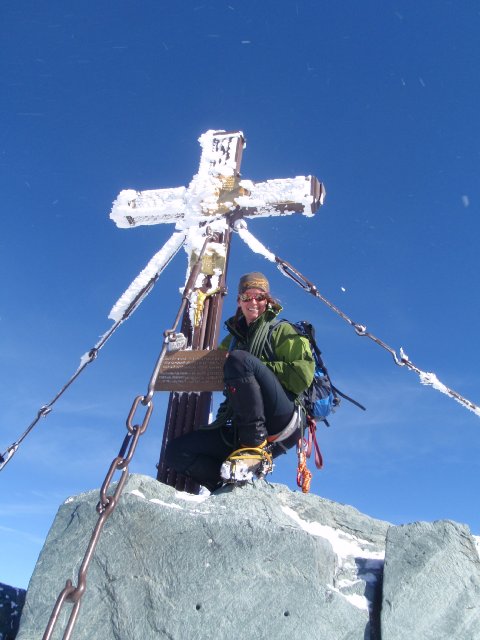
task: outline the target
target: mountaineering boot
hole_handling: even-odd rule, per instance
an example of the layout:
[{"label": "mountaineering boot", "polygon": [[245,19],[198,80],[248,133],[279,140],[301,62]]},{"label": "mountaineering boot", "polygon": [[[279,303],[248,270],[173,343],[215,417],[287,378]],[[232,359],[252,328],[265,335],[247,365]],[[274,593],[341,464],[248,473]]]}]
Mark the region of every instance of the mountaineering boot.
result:
[{"label": "mountaineering boot", "polygon": [[254,376],[248,376],[248,377],[226,380],[226,386],[229,403],[233,410],[233,420],[238,436],[238,441],[241,446],[258,447],[267,437],[267,432],[265,424],[265,420],[263,398],[259,384]]},{"label": "mountaineering boot", "polygon": [[232,420],[236,430],[239,449],[230,454],[222,465],[220,472],[221,479],[225,482],[242,484],[256,477],[262,477],[272,470],[271,455],[264,449],[267,445],[267,433],[265,421],[263,398],[259,384],[254,376],[248,376],[241,378],[234,378],[226,381],[226,389],[229,402],[233,412]]},{"label": "mountaineering boot", "polygon": [[237,450],[230,454],[221,467],[220,474],[221,479],[226,483],[243,484],[248,481],[253,480],[254,477],[259,478],[264,477],[273,470],[272,456],[267,448],[268,444],[266,440],[257,447],[244,447]]}]

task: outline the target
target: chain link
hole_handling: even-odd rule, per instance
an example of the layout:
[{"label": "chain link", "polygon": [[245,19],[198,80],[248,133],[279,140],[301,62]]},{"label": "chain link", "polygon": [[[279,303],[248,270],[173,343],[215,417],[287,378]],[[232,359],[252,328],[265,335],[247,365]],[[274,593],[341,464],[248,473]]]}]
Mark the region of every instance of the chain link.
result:
[{"label": "chain link", "polygon": [[439,382],[433,374],[429,374],[418,368],[401,350],[400,357],[392,347],[368,331],[366,326],[355,322],[320,293],[315,285],[306,278],[295,268],[291,264],[275,255],[276,266],[283,274],[292,280],[299,286],[306,291],[322,301],[332,310],[354,328],[357,335],[368,338],[388,352],[390,353],[396,365],[400,366],[404,366],[418,374],[422,383],[426,384],[430,384],[442,392],[451,397],[468,409],[480,416],[480,407],[461,395],[457,392]]},{"label": "chain link", "polygon": [[[201,268],[203,256],[208,244],[215,237],[206,230],[207,235],[197,261],[192,269],[183,293],[180,308],[175,319],[173,328],[164,332],[164,340],[162,348],[151,376],[147,394],[137,396],[134,400],[126,421],[127,433],[122,443],[118,454],[112,461],[100,489],[100,498],[96,508],[98,518],[78,573],[78,583],[76,587],[68,579],[64,588],[60,593],[53,609],[42,640],[50,640],[63,607],[67,601],[73,604],[62,639],[69,640],[77,619],[82,597],[86,589],[87,572],[101,533],[106,521],[115,509],[117,505],[129,474],[128,469],[136,449],[139,439],[147,430],[153,410],[152,396],[155,382],[170,339],[175,332],[184,310],[192,295],[194,285]],[[141,424],[134,424],[134,418],[140,405],[146,406]],[[121,473],[119,479],[112,493],[108,493],[117,472]]]},{"label": "chain link", "polygon": [[400,366],[404,366],[418,374],[422,383],[432,386],[439,391],[448,395],[480,417],[480,407],[440,382],[433,373],[428,373],[422,370],[412,363],[406,355],[400,349],[400,357],[393,348],[379,338],[368,332],[366,326],[355,322],[342,311],[322,295],[318,290],[315,284],[310,281],[300,272],[288,262],[273,254],[257,239],[250,233],[250,235],[261,250],[261,253],[272,261],[276,262],[277,266],[281,273],[292,280],[305,291],[319,299],[344,320],[353,327],[357,335],[368,338],[387,351],[391,354],[396,365]]}]

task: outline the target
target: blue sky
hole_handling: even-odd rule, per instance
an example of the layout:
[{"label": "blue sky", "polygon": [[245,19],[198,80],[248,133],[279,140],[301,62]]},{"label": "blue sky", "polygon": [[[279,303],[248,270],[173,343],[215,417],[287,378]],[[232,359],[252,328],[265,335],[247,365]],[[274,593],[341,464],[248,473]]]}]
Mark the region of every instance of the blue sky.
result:
[{"label": "blue sky", "polygon": [[[112,324],[106,317],[113,303],[174,230],[168,225],[121,230],[108,217],[112,202],[122,188],[148,189],[186,185],[197,170],[200,156],[199,135],[209,129],[243,130],[247,139],[242,166],[242,177],[257,180],[315,174],[327,187],[326,204],[312,220],[301,216],[250,221],[249,229],[274,252],[292,263],[344,312],[397,350],[402,346],[413,362],[474,402],[480,403],[478,262],[480,141],[479,118],[480,2],[462,2],[270,0],[184,1],[16,2],[5,0],[0,9],[2,29],[0,64],[0,189],[2,196],[0,331],[0,451],[14,441],[75,370],[81,357]],[[417,375],[395,365],[390,355],[355,332],[315,298],[309,297],[235,237],[228,278],[233,291],[240,273],[263,269],[289,318],[313,320],[324,356],[336,385],[368,406],[366,414],[343,402],[328,428],[318,428],[326,468],[314,474],[312,492],[394,523],[446,518],[466,523],[479,535],[478,498],[480,419],[447,397],[420,384]],[[135,396],[145,393],[163,336],[176,314],[187,261],[181,252],[141,307],[122,327],[45,420],[41,421],[0,475],[0,581],[25,588],[57,508],[67,496],[99,487],[125,434],[125,419]],[[157,394],[151,425],[141,440],[130,470],[155,476],[167,398]],[[271,480],[295,487],[295,453],[280,461]],[[235,311],[234,295],[226,298],[225,315]]]}]

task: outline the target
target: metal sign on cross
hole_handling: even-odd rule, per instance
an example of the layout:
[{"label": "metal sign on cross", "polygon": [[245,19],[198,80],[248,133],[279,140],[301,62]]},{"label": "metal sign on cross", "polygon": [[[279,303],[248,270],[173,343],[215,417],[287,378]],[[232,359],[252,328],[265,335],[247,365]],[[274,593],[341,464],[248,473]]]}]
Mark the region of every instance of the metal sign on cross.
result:
[{"label": "metal sign on cross", "polygon": [[[187,187],[180,187],[141,191],[123,190],[114,202],[110,216],[120,228],[124,228],[174,222],[176,231],[170,239],[135,280],[112,309],[110,317],[116,320],[141,287],[144,282],[162,271],[183,244],[189,256],[187,276],[198,259],[206,236],[213,237],[203,252],[201,267],[182,322],[182,332],[186,337],[186,342],[180,346],[189,350],[213,350],[217,345],[223,298],[226,292],[226,276],[231,234],[234,223],[244,217],[280,216],[300,213],[309,217],[314,215],[323,202],[325,191],[323,185],[313,176],[304,176],[255,182],[241,178],[240,168],[245,139],[241,131],[230,132],[209,130],[199,137],[202,152],[198,172]],[[197,390],[178,389],[178,384],[171,389],[157,478],[180,489],[193,489],[184,478],[178,477],[164,466],[163,452],[170,439],[191,431],[208,420],[211,407],[212,394],[200,385]]]}]

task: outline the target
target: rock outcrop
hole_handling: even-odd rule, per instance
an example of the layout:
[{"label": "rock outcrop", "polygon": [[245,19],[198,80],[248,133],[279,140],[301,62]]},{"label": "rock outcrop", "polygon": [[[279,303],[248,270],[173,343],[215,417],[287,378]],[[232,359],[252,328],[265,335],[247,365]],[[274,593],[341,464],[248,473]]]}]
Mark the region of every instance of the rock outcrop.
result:
[{"label": "rock outcrop", "polygon": [[[105,526],[90,567],[87,584],[73,638],[77,640],[100,638],[104,640],[230,640],[241,636],[252,640],[316,640],[394,640],[407,638],[441,640],[480,640],[480,563],[474,540],[466,527],[449,522],[419,523],[397,527],[361,514],[353,508],[263,482],[218,492],[207,498],[181,493],[146,476],[130,476],[119,504]],[[97,518],[98,492],[90,492],[68,500],[60,508],[48,536],[29,585],[17,640],[37,640],[43,633],[56,599],[68,578],[76,585],[78,569]],[[65,604],[53,638],[60,638],[72,605]]]},{"label": "rock outcrop", "polygon": [[480,638],[480,564],[474,541],[467,527],[450,521],[439,521],[432,523],[422,522],[390,528],[387,533],[383,588],[382,610],[381,614],[383,637],[392,640],[402,640],[406,638],[422,638],[436,640],[440,638],[463,639]]}]

